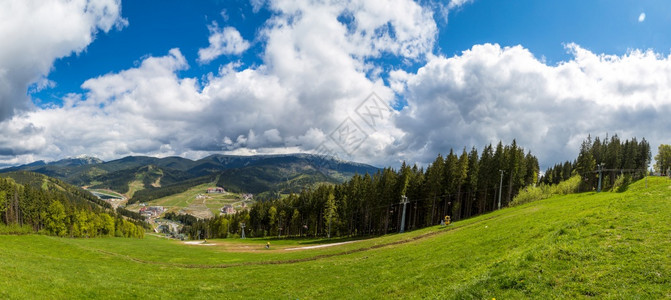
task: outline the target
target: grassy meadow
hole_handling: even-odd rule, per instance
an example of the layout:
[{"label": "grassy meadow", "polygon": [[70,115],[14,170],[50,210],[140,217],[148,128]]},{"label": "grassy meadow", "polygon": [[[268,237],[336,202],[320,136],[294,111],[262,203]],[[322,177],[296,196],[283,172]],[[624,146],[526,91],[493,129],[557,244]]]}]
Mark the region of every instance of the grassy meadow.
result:
[{"label": "grassy meadow", "polygon": [[[178,241],[149,236],[142,240],[117,238],[73,239],[34,235],[0,235],[0,299],[25,298],[69,299],[76,298],[229,298],[314,299],[320,298],[359,299],[419,298],[442,299],[508,299],[543,298],[656,299],[671,298],[671,181],[664,178],[649,178],[647,189],[643,180],[633,184],[623,193],[586,193],[554,197],[506,209],[458,222],[446,227],[437,226],[409,232],[362,240],[288,240],[244,239],[208,240],[208,245],[191,245]],[[340,245],[310,249],[289,250],[293,248],[323,245],[334,242],[348,242]],[[268,240],[272,249],[263,249]]]}]

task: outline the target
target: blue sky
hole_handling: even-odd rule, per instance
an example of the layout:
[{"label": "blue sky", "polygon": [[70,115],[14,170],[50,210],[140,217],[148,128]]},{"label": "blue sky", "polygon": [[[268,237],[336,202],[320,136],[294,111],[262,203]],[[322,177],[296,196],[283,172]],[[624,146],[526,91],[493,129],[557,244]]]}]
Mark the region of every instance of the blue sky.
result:
[{"label": "blue sky", "polygon": [[[229,1],[53,1],[48,8],[39,1],[7,1],[0,17],[9,21],[0,36],[10,46],[0,50],[0,125],[0,165],[15,165],[39,159],[52,160],[84,154],[112,159],[127,155],[177,155],[194,158],[220,152],[238,154],[310,152],[323,148],[340,157],[380,165],[398,165],[401,160],[425,164],[440,152],[514,139],[540,157],[542,168],[575,156],[579,142],[589,134],[647,138],[654,147],[664,142],[665,115],[671,110],[670,37],[665,31],[671,27],[671,4],[667,1],[503,1],[489,0],[413,1],[409,0],[316,2],[275,0]],[[371,127],[358,111],[372,94],[391,108]],[[333,134],[347,122],[360,127],[362,143],[343,147]]]},{"label": "blue sky", "polygon": [[[122,1],[122,16],[130,23],[121,30],[113,30],[107,33],[98,34],[94,43],[91,43],[83,53],[66,57],[55,61],[54,69],[48,77],[58,84],[54,89],[42,91],[33,95],[47,102],[59,102],[66,93],[81,92],[80,86],[85,80],[112,72],[116,72],[133,67],[145,56],[162,55],[172,48],[178,47],[189,60],[191,68],[180,73],[182,76],[199,77],[210,72],[217,72],[217,64],[199,64],[195,61],[198,56],[198,49],[208,46],[208,26],[213,20],[222,25],[230,24],[238,28],[242,36],[248,40],[253,40],[258,30],[269,16],[269,12],[264,10],[254,13],[251,4],[247,1],[176,1],[148,0],[146,1]],[[240,60],[249,65],[259,62],[259,49],[262,45],[257,45],[241,57],[219,58],[216,63],[225,63],[232,60]],[[223,11],[226,17],[221,16]]]},{"label": "blue sky", "polygon": [[[571,58],[563,44],[574,42],[594,52],[621,55],[632,49],[653,49],[658,53],[668,54],[671,44],[671,36],[660,29],[671,27],[671,4],[667,1],[536,1],[532,0],[514,1],[477,0],[451,11],[447,20],[437,11],[434,19],[440,27],[435,52],[448,56],[458,55],[476,44],[497,43],[503,46],[523,45],[536,56],[554,64]],[[59,103],[66,93],[81,92],[80,85],[87,79],[133,67],[144,57],[163,54],[172,48],[178,47],[189,61],[190,68],[179,74],[183,76],[198,77],[217,70],[218,64],[200,64],[196,62],[198,49],[208,46],[208,30],[207,25],[214,21],[223,26],[234,26],[246,40],[254,41],[260,29],[272,13],[266,7],[254,12],[252,4],[247,0],[229,1],[206,1],[150,0],[146,1],[122,1],[122,16],[130,22],[125,28],[97,35],[95,42],[90,44],[83,53],[56,60],[49,78],[58,84],[55,88],[33,93],[33,97],[49,102]],[[263,50],[263,41],[257,40],[252,48],[239,57],[221,57],[214,62],[220,64],[239,60],[245,65],[262,64],[260,56]],[[378,61],[388,69],[401,67],[408,70],[418,69],[422,62],[407,64],[397,57],[391,56]],[[642,12],[647,16],[642,23],[637,20]]]},{"label": "blue sky", "polygon": [[[671,47],[669,35],[662,30],[671,24],[671,4],[667,1],[607,1],[603,0],[589,1],[572,0],[560,1],[535,1],[531,0],[511,1],[481,0],[473,2],[452,13],[445,29],[441,30],[439,44],[445,55],[457,54],[475,44],[490,43],[498,43],[505,46],[522,45],[539,57],[546,57],[548,61],[554,63],[571,58],[563,48],[563,44],[573,42],[596,53],[617,54],[624,54],[630,49],[653,49],[661,53],[667,53]],[[642,12],[647,16],[643,22],[637,21]]]}]

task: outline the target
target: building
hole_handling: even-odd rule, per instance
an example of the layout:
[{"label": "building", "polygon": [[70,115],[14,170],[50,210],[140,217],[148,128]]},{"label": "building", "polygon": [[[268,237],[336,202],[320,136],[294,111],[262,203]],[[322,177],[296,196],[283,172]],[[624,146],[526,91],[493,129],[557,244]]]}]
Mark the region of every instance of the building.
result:
[{"label": "building", "polygon": [[161,206],[145,206],[140,208],[139,213],[143,216],[148,218],[157,217],[166,210]]},{"label": "building", "polygon": [[225,193],[225,191],[223,187],[216,187],[214,188],[209,188],[207,189],[207,193]]},{"label": "building", "polygon": [[161,206],[149,206],[148,208],[147,206],[147,211],[155,212],[155,213],[159,214],[164,212],[166,210]]},{"label": "building", "polygon": [[221,208],[221,213],[226,214],[235,214],[236,212],[235,208],[231,205],[225,205],[225,206]]}]

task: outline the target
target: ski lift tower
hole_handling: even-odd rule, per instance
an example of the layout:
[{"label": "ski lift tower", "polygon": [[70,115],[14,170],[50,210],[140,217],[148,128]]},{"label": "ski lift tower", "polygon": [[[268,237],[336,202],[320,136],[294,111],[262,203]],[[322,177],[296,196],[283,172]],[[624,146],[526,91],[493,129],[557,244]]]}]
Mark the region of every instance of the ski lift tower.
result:
[{"label": "ski lift tower", "polygon": [[405,227],[406,209],[407,204],[408,202],[408,198],[404,195],[402,195],[400,204],[403,204],[402,221],[401,219],[400,233],[404,233]]}]

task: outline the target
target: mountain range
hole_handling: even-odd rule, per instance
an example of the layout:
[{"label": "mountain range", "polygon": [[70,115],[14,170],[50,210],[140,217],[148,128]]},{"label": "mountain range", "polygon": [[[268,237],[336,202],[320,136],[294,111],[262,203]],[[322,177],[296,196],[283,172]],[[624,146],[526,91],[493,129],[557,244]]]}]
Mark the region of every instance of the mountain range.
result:
[{"label": "mountain range", "polygon": [[308,154],[263,155],[245,156],[215,154],[196,160],[179,157],[169,157],[161,158],[145,156],[131,156],[105,162],[97,158],[84,156],[51,162],[38,161],[24,165],[2,169],[0,173],[15,171],[30,171],[50,176],[78,186],[93,188],[108,189],[121,193],[132,199],[136,192],[141,191],[144,199],[150,193],[154,199],[157,195],[165,196],[205,182],[214,182],[230,191],[259,194],[268,196],[292,192],[297,193],[302,189],[322,183],[341,183],[357,173],[361,174],[378,172],[378,168],[370,165],[339,160],[334,158]]}]

